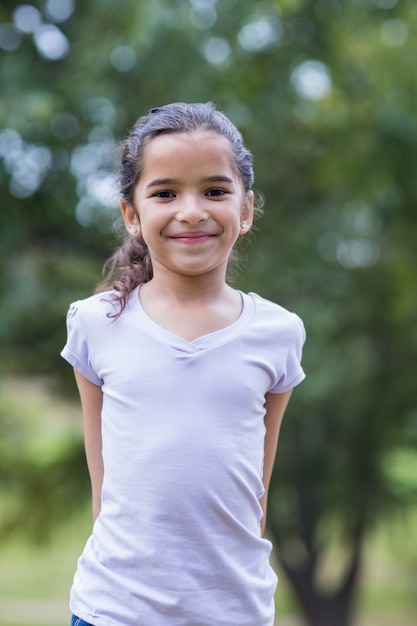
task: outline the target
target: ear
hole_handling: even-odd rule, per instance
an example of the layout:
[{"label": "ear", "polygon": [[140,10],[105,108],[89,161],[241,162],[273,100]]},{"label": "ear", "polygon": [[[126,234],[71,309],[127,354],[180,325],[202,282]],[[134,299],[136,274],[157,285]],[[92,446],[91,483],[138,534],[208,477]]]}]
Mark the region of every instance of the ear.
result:
[{"label": "ear", "polygon": [[137,213],[132,205],[122,198],[120,201],[120,207],[125,225],[126,228],[130,235],[134,237],[139,237],[141,234],[140,222]]},{"label": "ear", "polygon": [[246,234],[250,229],[252,225],[253,221],[253,215],[254,195],[253,191],[249,191],[248,193],[241,211],[241,222],[240,235]]}]

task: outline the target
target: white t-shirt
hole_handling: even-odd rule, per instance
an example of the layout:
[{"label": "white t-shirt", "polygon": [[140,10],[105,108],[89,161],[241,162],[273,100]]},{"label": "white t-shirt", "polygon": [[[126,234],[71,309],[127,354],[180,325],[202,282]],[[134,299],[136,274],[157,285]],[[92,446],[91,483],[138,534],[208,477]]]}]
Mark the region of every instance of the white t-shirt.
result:
[{"label": "white t-shirt", "polygon": [[116,320],[106,315],[114,311],[108,294],[99,294],[71,305],[68,315],[68,340],[61,355],[89,380],[103,388],[102,429],[104,472],[101,511],[79,562],[71,593],[71,611],[94,626],[272,626],[274,618],[274,595],[277,579],[269,563],[271,543],[260,535],[264,437],[264,404],[266,392],[285,392],[305,378],[300,362],[305,333],[299,317],[255,294],[243,294],[243,311],[237,322],[190,342],[157,325],[141,308],[138,289],[134,289],[124,312]]}]

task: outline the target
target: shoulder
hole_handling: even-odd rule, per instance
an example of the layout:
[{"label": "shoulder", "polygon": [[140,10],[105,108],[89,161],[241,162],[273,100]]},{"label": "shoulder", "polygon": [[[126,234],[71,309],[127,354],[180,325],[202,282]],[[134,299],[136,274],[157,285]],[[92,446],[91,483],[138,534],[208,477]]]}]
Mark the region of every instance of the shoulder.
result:
[{"label": "shoulder", "polygon": [[277,333],[298,339],[304,342],[305,338],[305,330],[304,325],[300,317],[295,313],[274,302],[271,301],[253,292],[243,295],[252,301],[254,309],[254,323],[262,326],[268,332]]},{"label": "shoulder", "polygon": [[249,327],[250,345],[261,351],[263,367],[269,368],[271,375],[271,383],[267,391],[274,393],[282,393],[291,389],[302,381],[305,376],[301,363],[302,353],[306,335],[303,322],[299,316],[280,305],[253,293],[249,293],[246,297],[250,299],[254,311],[252,322]]},{"label": "shoulder", "polygon": [[106,292],[98,293],[83,299],[72,302],[69,307],[67,317],[68,322],[91,323],[95,324],[102,320],[102,322],[112,320],[111,316],[115,313],[115,304],[112,298],[113,291],[108,291]]}]

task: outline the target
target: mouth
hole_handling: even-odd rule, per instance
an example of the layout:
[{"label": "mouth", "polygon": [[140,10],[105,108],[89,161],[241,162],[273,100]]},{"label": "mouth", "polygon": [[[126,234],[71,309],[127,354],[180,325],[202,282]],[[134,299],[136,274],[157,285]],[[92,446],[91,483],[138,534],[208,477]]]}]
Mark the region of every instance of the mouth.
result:
[{"label": "mouth", "polygon": [[186,231],[178,234],[170,235],[169,238],[174,241],[181,243],[187,243],[192,244],[203,243],[213,238],[217,237],[217,233],[210,233],[203,231]]}]

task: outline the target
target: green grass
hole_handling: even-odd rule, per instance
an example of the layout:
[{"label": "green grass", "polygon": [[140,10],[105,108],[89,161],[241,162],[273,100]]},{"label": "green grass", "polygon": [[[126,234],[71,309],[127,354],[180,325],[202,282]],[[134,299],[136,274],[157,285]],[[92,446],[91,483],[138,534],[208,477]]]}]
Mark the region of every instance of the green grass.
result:
[{"label": "green grass", "polygon": [[417,506],[406,513],[400,514],[390,521],[386,521],[378,527],[369,539],[365,547],[364,564],[359,600],[359,608],[360,614],[365,616],[380,615],[386,619],[394,626],[416,623],[417,607]]},{"label": "green grass", "polygon": [[16,538],[0,547],[0,597],[33,599],[40,598],[47,598],[53,600],[62,600],[66,599],[76,566],[76,562],[89,531],[91,524],[91,514],[86,511],[56,533],[51,545],[40,547],[34,546],[25,540]]},{"label": "green grass", "polygon": [[0,626],[15,626],[17,618],[22,621],[20,626],[37,626],[69,626],[68,596],[77,560],[91,525],[91,514],[86,511],[59,530],[49,546],[36,547],[23,540],[15,539],[0,547]]}]

